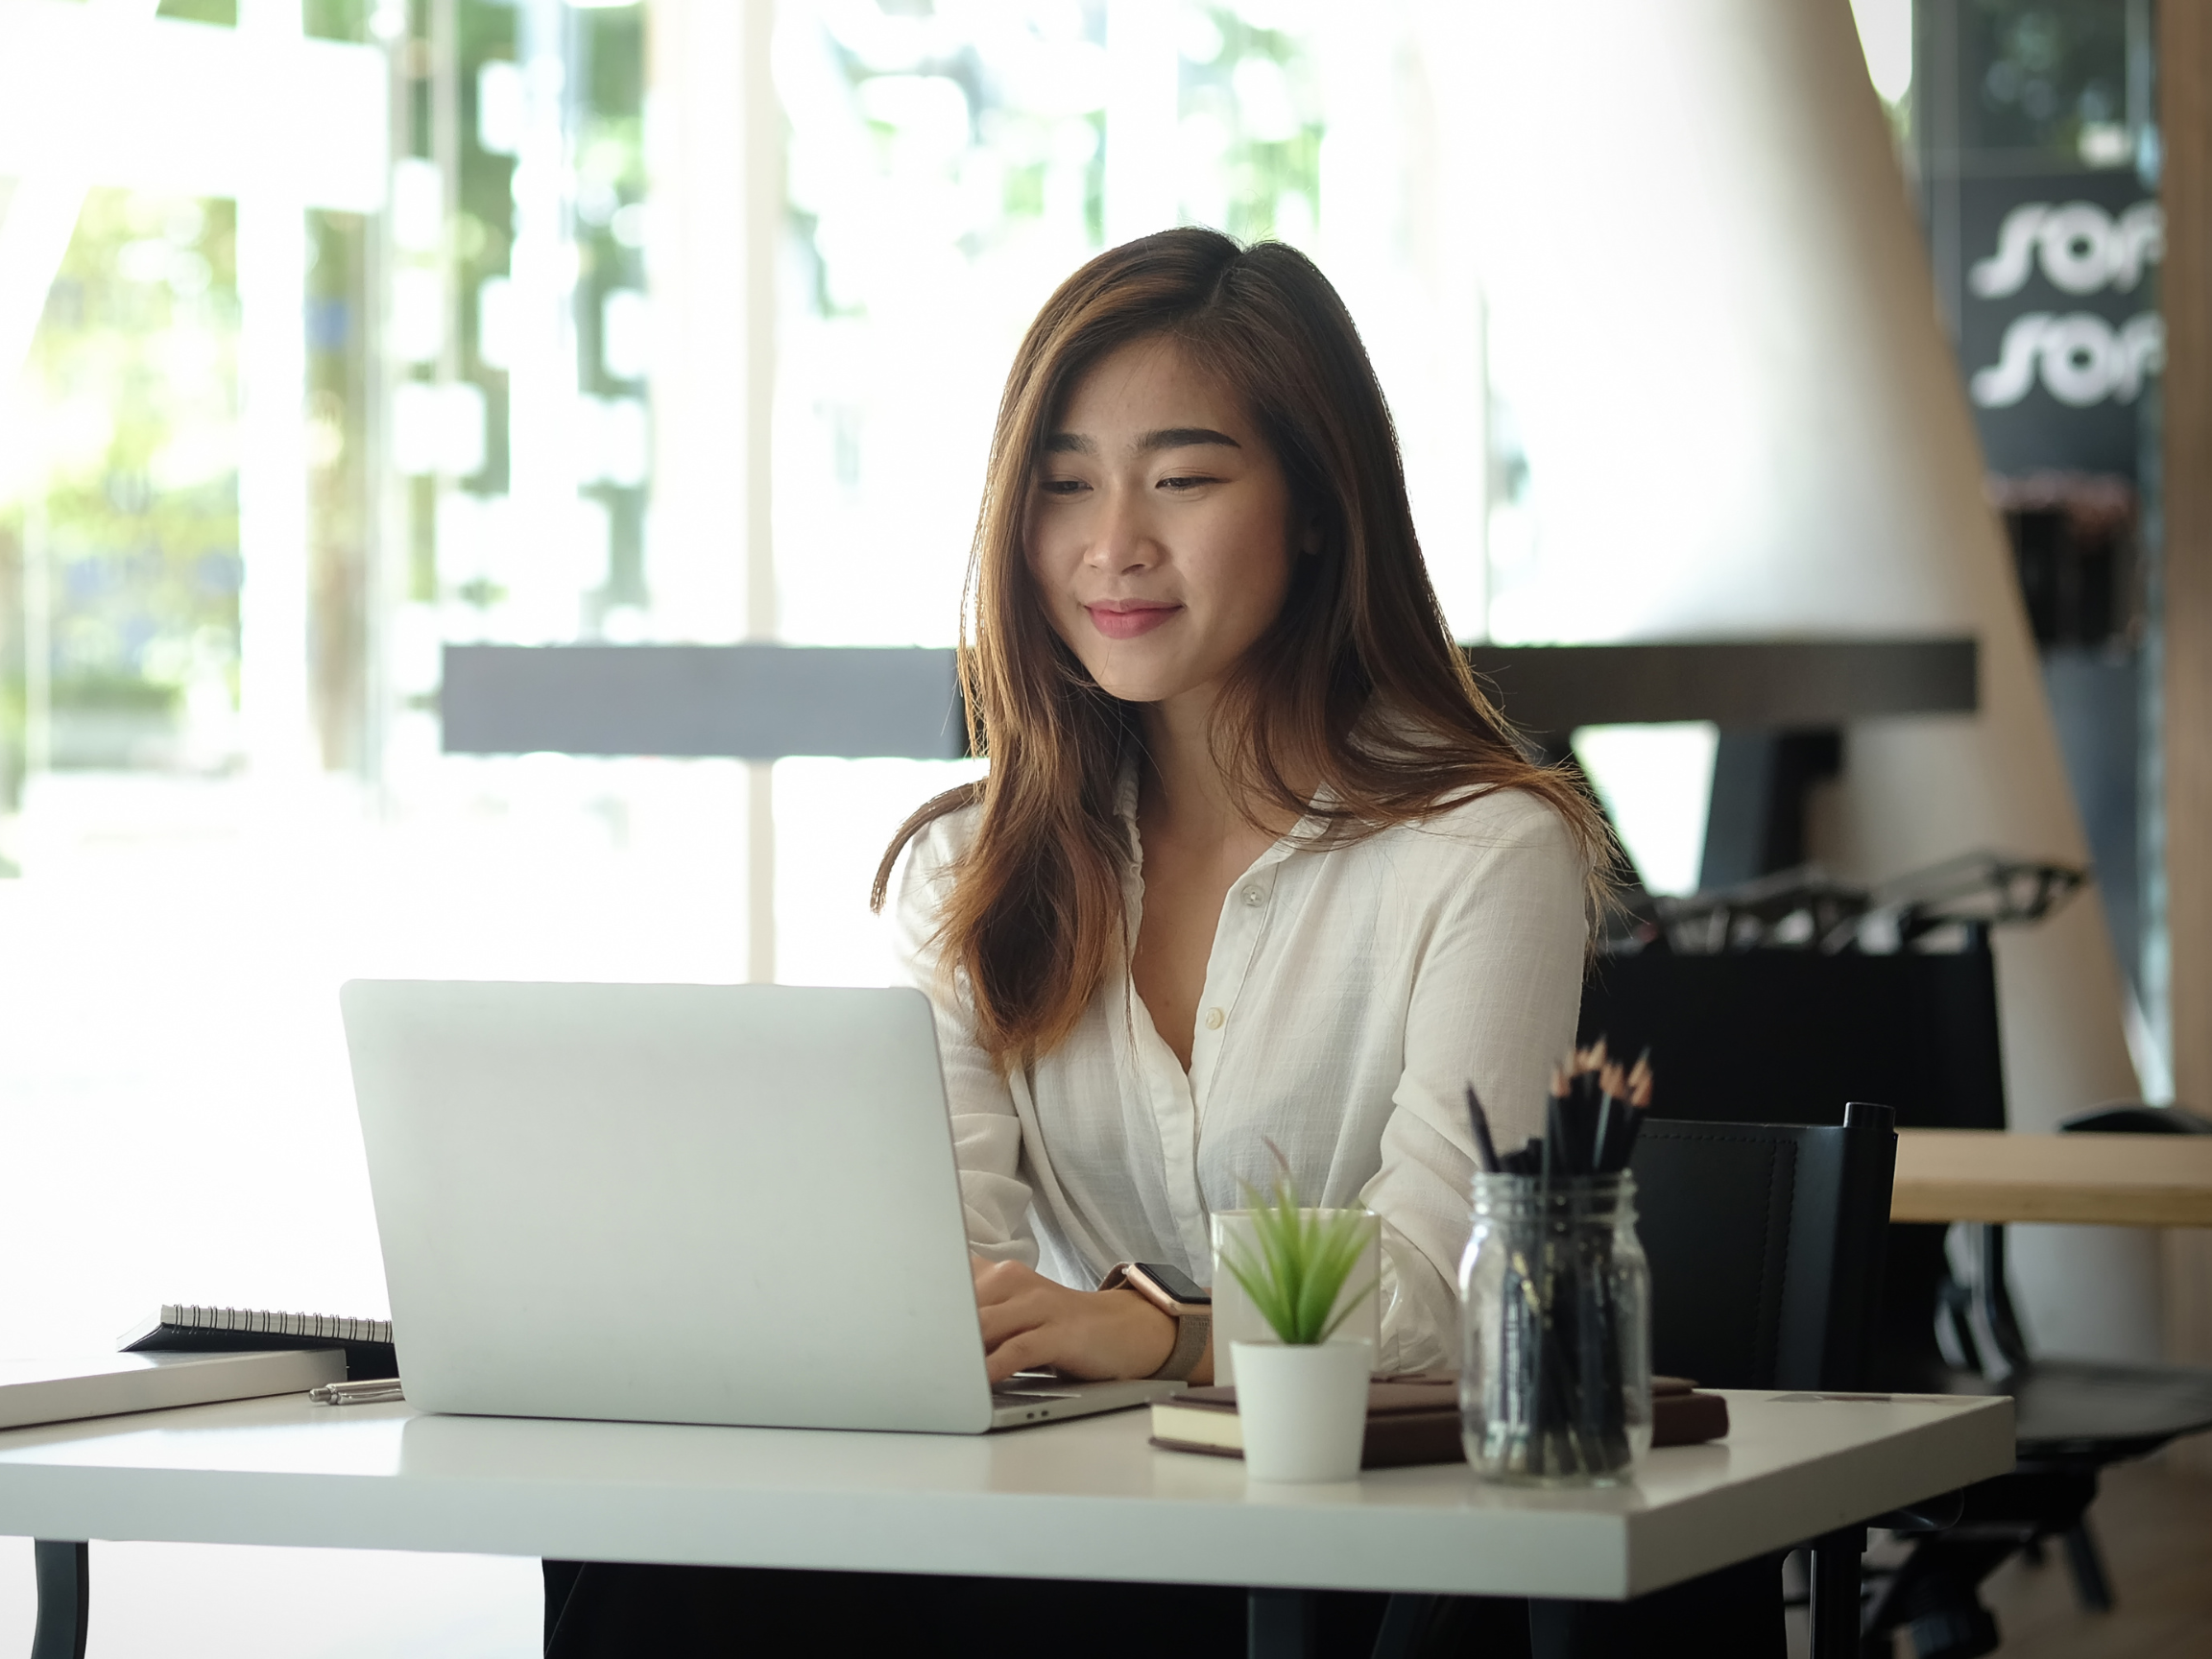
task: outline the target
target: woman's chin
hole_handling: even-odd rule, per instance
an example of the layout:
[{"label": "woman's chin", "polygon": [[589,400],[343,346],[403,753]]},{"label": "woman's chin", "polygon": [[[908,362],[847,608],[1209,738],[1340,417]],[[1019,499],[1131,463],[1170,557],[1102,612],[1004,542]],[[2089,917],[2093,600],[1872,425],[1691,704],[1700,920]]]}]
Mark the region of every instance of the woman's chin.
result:
[{"label": "woman's chin", "polygon": [[1195,689],[1202,682],[1188,675],[1148,673],[1098,673],[1094,668],[1094,677],[1108,694],[1121,701],[1136,704],[1162,704],[1170,702]]},{"label": "woman's chin", "polygon": [[1234,655],[1211,651],[1195,661],[1189,651],[1150,646],[1150,641],[1131,641],[1108,650],[1087,649],[1076,654],[1098,685],[1115,699],[1137,704],[1164,704],[1216,685],[1235,661]]}]

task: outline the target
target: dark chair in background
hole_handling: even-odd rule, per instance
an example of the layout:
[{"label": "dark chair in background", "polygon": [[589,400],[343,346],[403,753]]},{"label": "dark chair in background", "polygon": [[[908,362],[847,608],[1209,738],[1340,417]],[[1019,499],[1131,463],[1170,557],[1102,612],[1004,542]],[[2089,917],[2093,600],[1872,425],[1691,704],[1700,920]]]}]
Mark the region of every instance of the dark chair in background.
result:
[{"label": "dark chair in background", "polygon": [[[1869,1352],[1870,1314],[1879,1296],[1895,1156],[1892,1114],[1882,1105],[1852,1104],[1841,1127],[1726,1122],[1647,1121],[1633,1156],[1640,1235],[1651,1264],[1654,1368],[1718,1388],[1846,1390],[1862,1387]],[[1785,1652],[1780,1557],[1769,1555],[1627,1603],[1530,1602],[1531,1649],[1538,1659],[1686,1650],[1730,1653]],[[1864,1524],[1812,1541],[1814,1651],[1824,1659],[1858,1651]]]},{"label": "dark chair in background", "polygon": [[1671,1120],[1647,1122],[1631,1163],[1638,1189],[1639,1231],[1652,1268],[1654,1369],[1714,1387],[1848,1391],[1863,1387],[1872,1352],[1872,1313],[1879,1301],[1895,1161],[1894,1115],[1887,1106],[1851,1103],[1840,1126]]},{"label": "dark chair in background", "polygon": [[[1771,950],[1700,956],[1656,950],[1600,961],[1584,994],[1582,1042],[1605,1033],[1618,1052],[1651,1045],[1660,1081],[1653,1113],[1748,1122],[1801,1122],[1832,1117],[1836,1099],[1876,1099],[1895,1107],[1899,1127],[2003,1129],[2006,1123],[1994,969],[1984,930],[1968,926],[1961,950],[1884,955]],[[1866,1383],[1898,1391],[2003,1392],[2015,1397],[2021,1463],[2012,1474],[1969,1488],[1958,1525],[1923,1534],[1866,1611],[1869,1650],[1886,1652],[1888,1631],[1909,1625],[1921,1659],[1974,1659],[1997,1647],[1996,1622],[1979,1600],[1980,1582],[2013,1551],[2061,1540],[2084,1606],[2109,1607],[2111,1590],[2085,1513],[2104,1464],[2143,1455],[2176,1437],[2212,1426],[2212,1372],[2034,1358],[2021,1338],[2006,1283],[2003,1228],[1961,1228],[1957,1270],[1941,1225],[1891,1225]],[[2181,1128],[2184,1120],[2151,1118],[2135,1126]]]}]

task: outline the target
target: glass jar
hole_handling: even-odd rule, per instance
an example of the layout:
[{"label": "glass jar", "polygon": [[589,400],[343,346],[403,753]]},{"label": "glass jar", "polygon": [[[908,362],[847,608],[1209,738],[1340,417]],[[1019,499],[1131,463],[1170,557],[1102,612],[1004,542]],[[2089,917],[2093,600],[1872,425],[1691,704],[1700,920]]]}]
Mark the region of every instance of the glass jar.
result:
[{"label": "glass jar", "polygon": [[1463,1354],[1460,1406],[1467,1460],[1481,1478],[1507,1483],[1560,1486],[1605,1485],[1624,1480],[1651,1443],[1649,1268],[1636,1232],[1633,1178],[1623,1173],[1548,1181],[1510,1174],[1476,1174],[1473,1225],[1460,1276]]}]

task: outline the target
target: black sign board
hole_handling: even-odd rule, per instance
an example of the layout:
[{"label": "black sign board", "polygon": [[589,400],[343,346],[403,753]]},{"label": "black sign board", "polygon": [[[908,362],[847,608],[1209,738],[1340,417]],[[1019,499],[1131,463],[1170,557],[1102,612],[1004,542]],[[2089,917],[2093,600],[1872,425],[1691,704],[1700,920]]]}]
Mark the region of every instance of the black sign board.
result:
[{"label": "black sign board", "polygon": [[1958,304],[1960,362],[1989,468],[2002,475],[2058,469],[2136,476],[2138,409],[2144,388],[2164,367],[2164,326],[2156,302],[2156,273],[2164,252],[2163,219],[2157,199],[2128,171],[1960,180],[1960,229],[1964,255]]}]

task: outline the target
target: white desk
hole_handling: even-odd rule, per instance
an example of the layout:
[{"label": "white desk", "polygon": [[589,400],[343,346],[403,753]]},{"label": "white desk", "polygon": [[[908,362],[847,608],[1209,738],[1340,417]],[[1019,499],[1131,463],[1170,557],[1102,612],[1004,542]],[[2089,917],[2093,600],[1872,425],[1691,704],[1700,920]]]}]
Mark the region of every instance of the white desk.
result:
[{"label": "white desk", "polygon": [[1728,1441],[1652,1453],[1632,1487],[1545,1494],[1481,1484],[1461,1465],[1379,1471],[1338,1487],[1249,1486],[1240,1462],[1152,1450],[1143,1410],[977,1438],[449,1417],[421,1414],[402,1405],[318,1408],[297,1395],[0,1432],[0,1533],[53,1539],[120,1539],[464,1551],[589,1559],[1614,1599],[1644,1593],[2008,1471],[2015,1461],[2010,1401],[1980,1398],[1838,1399],[1733,1392]]}]

